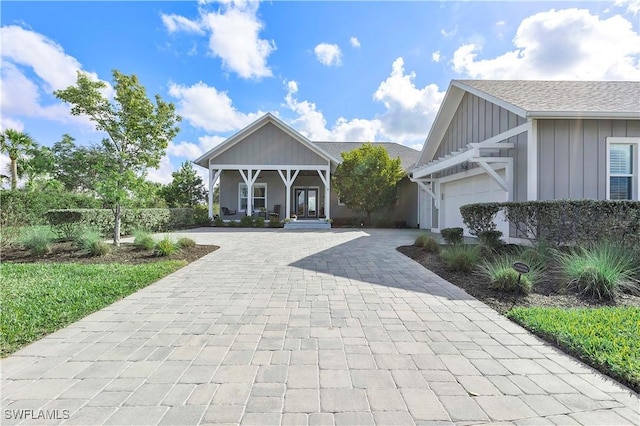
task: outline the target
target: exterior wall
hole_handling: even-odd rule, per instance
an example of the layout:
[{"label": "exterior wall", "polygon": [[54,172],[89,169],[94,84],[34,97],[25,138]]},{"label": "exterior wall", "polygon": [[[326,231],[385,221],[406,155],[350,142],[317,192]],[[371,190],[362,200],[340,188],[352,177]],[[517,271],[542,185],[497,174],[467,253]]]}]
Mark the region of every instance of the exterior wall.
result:
[{"label": "exterior wall", "polygon": [[[526,119],[490,102],[469,93],[465,93],[436,153],[434,158],[439,158],[461,149],[465,149],[469,143],[477,143],[525,123]],[[458,165],[440,173],[438,177],[446,176],[463,171],[463,165]],[[522,135],[507,140],[514,143],[516,139],[523,139]],[[504,157],[507,153],[506,149],[499,154]],[[526,135],[523,141],[526,145]],[[468,167],[477,167],[472,164]]]},{"label": "exterior wall", "polygon": [[[414,228],[418,226],[417,206],[418,200],[418,186],[407,178],[403,178],[398,187],[398,201],[397,205],[390,206],[387,210],[372,214],[372,221],[381,220],[388,221],[392,224],[396,222],[405,222],[408,227]],[[366,218],[366,213],[357,213],[345,206],[338,205],[338,198],[336,193],[332,189],[331,194],[331,218],[354,218],[352,217]]]},{"label": "exterior wall", "polygon": [[538,120],[538,198],[542,200],[563,199],[606,199],[606,166],[607,162],[606,137],[623,137],[640,136],[640,120],[588,120]]},{"label": "exterior wall", "polygon": [[218,156],[215,160],[215,164],[241,164],[264,165],[327,165],[327,161],[287,134],[274,125],[269,123],[233,146]]}]

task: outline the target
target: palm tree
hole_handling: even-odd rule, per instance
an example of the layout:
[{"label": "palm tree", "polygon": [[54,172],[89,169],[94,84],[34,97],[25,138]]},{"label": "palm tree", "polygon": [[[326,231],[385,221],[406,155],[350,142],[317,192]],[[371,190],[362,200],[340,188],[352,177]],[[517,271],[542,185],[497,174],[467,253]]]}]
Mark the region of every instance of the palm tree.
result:
[{"label": "palm tree", "polygon": [[0,134],[0,152],[5,153],[8,155],[11,161],[11,189],[15,191],[17,184],[17,161],[25,152],[34,147],[36,144],[33,138],[26,133],[11,129],[7,129]]}]

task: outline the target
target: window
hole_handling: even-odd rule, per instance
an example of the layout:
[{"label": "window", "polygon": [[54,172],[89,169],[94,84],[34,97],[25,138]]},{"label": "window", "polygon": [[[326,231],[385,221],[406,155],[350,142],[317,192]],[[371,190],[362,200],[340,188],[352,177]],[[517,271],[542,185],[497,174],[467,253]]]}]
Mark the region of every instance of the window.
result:
[{"label": "window", "polygon": [[[253,185],[253,210],[257,210],[261,208],[267,208],[267,183],[257,183]],[[246,184],[240,182],[239,191],[239,203],[238,203],[240,211],[246,211],[248,202],[248,189]]]},{"label": "window", "polygon": [[613,200],[625,200],[638,199],[638,192],[640,184],[639,178],[638,163],[640,159],[639,151],[640,143],[640,138],[608,138],[608,162],[607,166],[608,172],[608,199]]}]

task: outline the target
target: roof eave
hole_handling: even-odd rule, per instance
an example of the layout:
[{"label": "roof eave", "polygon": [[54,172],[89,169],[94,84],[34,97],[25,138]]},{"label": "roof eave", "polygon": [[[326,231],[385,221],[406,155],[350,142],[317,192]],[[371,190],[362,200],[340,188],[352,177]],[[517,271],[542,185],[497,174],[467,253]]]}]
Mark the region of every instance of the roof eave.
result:
[{"label": "roof eave", "polygon": [[640,119],[640,112],[601,112],[593,111],[595,112],[575,111],[529,111],[526,116],[527,118],[534,119],[542,119],[546,118],[551,119],[577,119],[581,118],[594,119],[621,119],[636,120]]}]

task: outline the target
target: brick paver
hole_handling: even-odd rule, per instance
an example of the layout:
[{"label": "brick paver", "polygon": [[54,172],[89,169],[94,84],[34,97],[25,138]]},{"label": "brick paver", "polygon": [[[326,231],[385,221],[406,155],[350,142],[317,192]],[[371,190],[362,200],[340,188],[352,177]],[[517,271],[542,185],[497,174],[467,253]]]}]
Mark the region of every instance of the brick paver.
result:
[{"label": "brick paver", "polygon": [[234,230],[200,229],[186,234],[200,243],[220,244],[221,249],[146,288],[47,337],[1,361],[2,387],[2,424],[60,423],[69,424],[256,424],[322,425],[511,422],[515,424],[640,424],[639,401],[635,393],[545,343],[454,286],[394,250],[413,241],[417,232],[396,230],[297,232],[278,230]]}]

